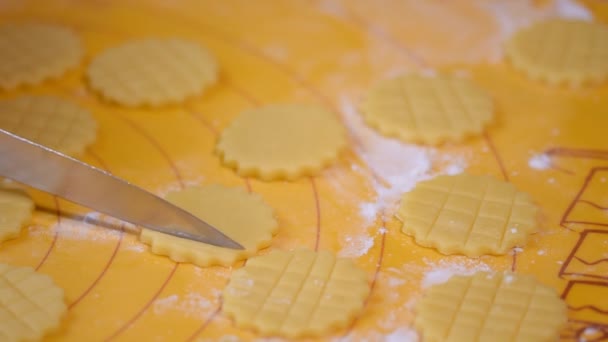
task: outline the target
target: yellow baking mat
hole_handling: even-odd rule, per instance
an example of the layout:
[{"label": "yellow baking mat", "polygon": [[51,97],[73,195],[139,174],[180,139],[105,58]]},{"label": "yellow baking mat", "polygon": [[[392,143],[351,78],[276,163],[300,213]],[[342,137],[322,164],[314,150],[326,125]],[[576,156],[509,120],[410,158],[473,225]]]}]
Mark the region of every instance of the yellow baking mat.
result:
[{"label": "yellow baking mat", "polygon": [[[0,1],[1,22],[37,21],[62,24],[77,30],[86,48],[85,64],[104,49],[138,37],[181,37],[203,43],[217,58],[222,71],[219,84],[185,105],[151,109],[124,109],[101,100],[85,85],[83,65],[57,81],[0,94],[3,99],[22,94],[55,94],[89,108],[99,123],[98,138],[82,159],[159,194],[186,185],[216,183],[247,188],[261,195],[276,211],[280,227],[271,249],[305,247],[332,250],[343,256],[351,256],[368,274],[373,287],[363,314],[346,330],[327,336],[327,340],[406,341],[413,338],[412,309],[423,288],[452,274],[492,269],[534,274],[540,281],[555,288],[569,304],[569,323],[562,333],[563,340],[608,337],[608,85],[580,89],[554,88],[530,81],[501,60],[501,43],[516,27],[550,15],[588,15],[572,1],[418,1],[317,0],[303,1],[199,1],[71,0]],[[238,329],[221,312],[220,295],[232,270],[228,268],[199,268],[153,255],[126,229],[106,229],[95,225],[95,220],[112,220],[32,190],[38,206],[33,223],[19,238],[0,245],[0,262],[31,266],[52,277],[65,291],[69,311],[60,332],[48,340],[84,341],[117,340],[221,340],[253,340],[260,337]],[[532,236],[528,245],[502,257],[447,257],[415,245],[390,214],[395,194],[430,174],[459,172],[463,169],[474,174],[490,174],[509,181],[530,194],[542,209],[540,232]],[[353,134],[349,151],[334,165],[318,176],[293,182],[263,182],[243,179],[221,165],[212,151],[218,135],[241,110],[276,102],[318,103],[345,117]],[[378,81],[413,69],[431,73],[441,70],[471,79],[489,92],[496,101],[496,122],[480,137],[434,149],[399,145],[375,136],[358,123],[357,108],[365,91]],[[598,21],[608,22],[608,3],[596,0],[584,3]]]}]

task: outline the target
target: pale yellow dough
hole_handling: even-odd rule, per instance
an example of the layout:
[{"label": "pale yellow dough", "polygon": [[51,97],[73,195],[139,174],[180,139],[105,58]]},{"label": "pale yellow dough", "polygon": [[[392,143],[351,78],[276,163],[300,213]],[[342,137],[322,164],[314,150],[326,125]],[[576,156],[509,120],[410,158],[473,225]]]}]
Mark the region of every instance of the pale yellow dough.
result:
[{"label": "pale yellow dough", "polygon": [[468,80],[445,75],[431,76],[426,76],[415,74],[407,75],[382,81],[371,89],[362,106],[362,114],[366,122],[381,133],[390,137],[396,137],[408,142],[418,142],[430,144],[437,144],[447,141],[460,141],[468,136],[480,134],[493,117],[493,103],[490,97],[478,87]]},{"label": "pale yellow dough", "polygon": [[69,69],[77,66],[82,59],[83,51],[79,40],[75,33],[68,29],[60,26],[29,23],[31,24],[6,24],[0,27],[0,89],[12,89],[22,85],[36,85],[47,79],[60,77]]},{"label": "pale yellow dough", "polygon": [[440,176],[430,180],[418,183],[412,191],[404,194],[396,217],[403,222],[402,231],[413,236],[419,245],[436,248],[442,254],[463,254],[469,256],[477,256],[485,254],[504,254],[514,247],[524,245],[529,235],[537,230],[536,216],[537,208],[528,194],[518,191],[512,184],[498,180],[489,176],[477,176],[463,174],[454,176]]},{"label": "pale yellow dough", "polygon": [[453,276],[445,283],[433,286],[427,291],[416,305],[415,325],[425,342],[515,342],[546,342],[559,340],[560,328],[567,322],[567,307],[565,302],[561,300],[554,289],[540,284],[532,276],[508,273],[502,274],[492,274],[480,272],[472,276]]},{"label": "pale yellow dough", "polygon": [[235,320],[237,326],[254,329],[263,335],[274,335],[290,338],[319,336],[347,327],[362,310],[370,289],[366,273],[357,267],[350,259],[338,259],[328,251],[316,252],[309,250],[299,250],[291,252],[278,251],[262,256],[251,258],[244,267],[234,272],[224,292],[223,299],[223,311]]},{"label": "pale yellow dough", "polygon": [[549,19],[535,24],[516,33],[507,43],[505,49],[507,55],[514,67],[526,73],[531,79],[545,81],[551,84],[567,83],[573,85],[580,85],[587,82],[597,83],[604,81],[608,78],[608,26],[600,23],[565,19]]},{"label": "pale yellow dough", "polygon": [[217,82],[218,76],[218,66],[213,56],[205,49],[197,43],[178,39],[146,39],[127,43],[106,50],[93,59],[87,70],[87,77],[92,88],[97,91],[104,97],[119,104],[132,107],[145,105],[158,106],[167,104],[183,102],[186,98],[201,94],[203,90]]},{"label": "pale yellow dough", "polygon": [[9,188],[0,184],[0,242],[17,237],[23,225],[29,221],[34,208],[34,203],[30,197],[23,191],[15,188]]},{"label": "pale yellow dough", "polygon": [[97,123],[89,111],[75,104],[61,98],[50,96],[34,96],[26,95],[14,99],[0,100],[0,128],[11,132],[40,144],[70,155],[78,155],[83,153],[86,147],[95,141],[96,137]]},{"label": "pale yellow dough", "polygon": [[64,301],[64,294],[62,289],[56,286],[49,276],[37,273],[32,268],[26,267],[17,267],[0,263],[0,340],[5,342],[34,341],[41,339],[58,328],[63,317],[67,311]]},{"label": "pale yellow dough", "polygon": [[316,174],[323,168],[335,160],[347,143],[345,130],[336,116],[327,110],[316,106],[289,104],[276,104],[246,111],[234,120],[222,133],[216,149],[220,155],[224,164],[236,170],[239,175],[255,177],[265,180],[293,180],[303,176],[311,176]]},{"label": "pale yellow dough", "polygon": [[191,240],[176,237],[151,230],[143,229],[140,236],[141,241],[150,245],[153,253],[167,256],[176,262],[188,262],[202,267],[215,265],[230,266],[236,262],[254,255],[257,251],[270,245],[272,237],[278,230],[278,224],[271,209],[258,194],[251,194],[240,188],[230,188],[219,185],[209,185],[202,187],[193,187],[170,193],[166,196],[167,200],[188,211],[212,225],[243,246],[245,250],[236,250],[218,247]]}]

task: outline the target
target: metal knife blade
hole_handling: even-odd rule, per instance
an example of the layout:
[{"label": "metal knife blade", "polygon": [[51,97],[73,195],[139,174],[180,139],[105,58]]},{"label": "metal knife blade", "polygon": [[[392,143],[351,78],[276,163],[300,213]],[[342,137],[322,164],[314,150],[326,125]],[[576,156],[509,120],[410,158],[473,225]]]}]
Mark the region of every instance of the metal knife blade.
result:
[{"label": "metal knife blade", "polygon": [[210,225],[182,209],[138,187],[116,177],[111,174],[46,147],[23,138],[4,130],[0,129],[0,175],[6,177],[128,222],[161,232],[218,246],[242,250],[243,247]]}]

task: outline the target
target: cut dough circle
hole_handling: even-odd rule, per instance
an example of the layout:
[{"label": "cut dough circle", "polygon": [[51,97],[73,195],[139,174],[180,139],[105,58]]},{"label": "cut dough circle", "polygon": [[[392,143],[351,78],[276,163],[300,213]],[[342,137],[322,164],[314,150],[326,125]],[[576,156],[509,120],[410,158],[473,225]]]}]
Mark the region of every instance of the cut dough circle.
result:
[{"label": "cut dough circle", "polygon": [[424,341],[437,342],[512,341],[531,342],[559,340],[560,328],[567,322],[567,305],[558,295],[554,289],[541,284],[532,276],[508,273],[502,274],[493,274],[479,272],[471,276],[453,276],[445,283],[431,286],[415,306],[416,315],[414,324],[423,337]]},{"label": "cut dough circle", "polygon": [[218,66],[213,56],[205,49],[196,43],[178,39],[146,39],[127,43],[106,50],[93,59],[87,70],[87,77],[92,88],[97,91],[104,97],[119,104],[131,107],[146,105],[155,106],[183,102],[186,98],[200,94],[203,90],[217,82],[218,76]]},{"label": "cut dough circle", "polygon": [[6,24],[0,27],[0,89],[6,90],[15,88],[21,85],[36,85],[47,79],[60,77],[69,69],[78,66],[83,56],[83,52],[80,41],[76,34],[70,30],[60,26],[31,23],[27,24]]},{"label": "cut dough circle", "polygon": [[490,97],[481,89],[468,80],[445,75],[431,76],[426,76],[415,74],[408,74],[403,76],[382,81],[371,89],[362,106],[362,114],[367,124],[386,136],[399,138],[408,142],[420,142],[430,144],[437,144],[447,141],[460,141],[471,135],[480,134],[493,117],[493,103]]},{"label": "cut dough circle", "polygon": [[30,197],[23,191],[19,189],[6,187],[0,184],[0,242],[2,242],[17,237],[23,225],[29,221],[34,208],[34,203]]},{"label": "cut dough circle", "polygon": [[216,149],[224,164],[236,170],[238,174],[247,177],[251,176],[266,180],[293,180],[303,176],[312,176],[336,159],[347,142],[345,129],[334,114],[318,106],[288,104],[274,104],[246,111],[236,118],[222,133]]},{"label": "cut dough circle", "polygon": [[275,335],[290,338],[319,336],[348,326],[363,309],[365,300],[369,294],[370,288],[366,273],[360,269],[350,260],[337,258],[332,253],[325,251],[298,250],[293,252],[278,251],[249,259],[244,267],[234,272],[224,292],[223,299],[223,309],[226,314],[233,318],[239,327],[251,328],[266,336]]},{"label": "cut dough circle", "polygon": [[515,68],[525,72],[530,79],[545,81],[550,84],[568,83],[572,85],[580,85],[587,82],[599,83],[608,79],[608,26],[599,23],[566,19],[549,19],[537,23],[516,33],[507,43],[505,48],[507,56]]},{"label": "cut dough circle", "polygon": [[231,266],[236,262],[247,258],[253,255],[259,250],[269,246],[273,236],[278,231],[278,224],[271,209],[258,194],[251,194],[240,188],[230,188],[219,185],[208,185],[203,187],[192,187],[169,193],[165,198],[170,202],[190,212],[220,230],[229,237],[241,244],[245,250],[236,250],[214,246],[146,229],[142,229],[139,240],[150,245],[152,253],[166,256],[177,262],[188,262],[202,267],[218,265],[223,266]]},{"label": "cut dough circle", "polygon": [[518,191],[512,184],[498,180],[489,176],[477,176],[463,174],[452,176],[440,176],[430,180],[418,183],[412,191],[404,194],[396,216],[403,223],[402,228],[403,232],[414,237],[418,245],[435,248],[443,254],[463,254],[471,257],[486,254],[504,254],[514,247],[524,245],[529,235],[537,230],[536,217],[538,209],[528,194]]},{"label": "cut dough circle", "polygon": [[25,341],[40,340],[46,335],[58,329],[61,321],[67,310],[64,300],[64,294],[62,289],[56,286],[49,276],[37,273],[30,267],[18,267],[0,263],[0,323],[0,341]]},{"label": "cut dough circle", "polygon": [[75,104],[61,98],[50,96],[31,96],[27,95],[5,100],[0,100],[0,128],[40,144],[59,151],[69,155],[78,155],[83,153],[86,147],[95,141],[96,135],[97,123],[89,111]]}]

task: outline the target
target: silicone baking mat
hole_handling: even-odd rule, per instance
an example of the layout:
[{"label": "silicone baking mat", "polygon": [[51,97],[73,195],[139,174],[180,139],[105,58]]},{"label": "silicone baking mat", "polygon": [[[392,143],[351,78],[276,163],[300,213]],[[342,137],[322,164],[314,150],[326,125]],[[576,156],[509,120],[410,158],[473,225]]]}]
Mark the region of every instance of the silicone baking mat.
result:
[{"label": "silicone baking mat", "polygon": [[[90,109],[99,123],[98,139],[81,158],[160,195],[187,185],[216,183],[246,188],[263,196],[275,210],[281,228],[270,249],[314,248],[331,250],[342,256],[351,257],[368,273],[372,289],[363,314],[347,329],[327,335],[326,340],[406,340],[416,337],[411,326],[415,302],[424,288],[453,274],[492,269],[534,274],[540,281],[555,288],[569,305],[569,323],[562,333],[563,340],[608,339],[608,139],[608,85],[581,88],[551,87],[530,81],[503,60],[501,44],[516,29],[548,16],[573,16],[607,22],[608,3],[597,0],[578,4],[573,1],[369,1],[365,0],[259,1],[44,1],[0,1],[1,22],[32,21],[63,24],[78,32],[87,51],[83,65],[58,80],[1,94],[2,99],[26,93],[59,95]],[[254,340],[260,336],[237,328],[221,311],[221,292],[231,272],[231,268],[200,268],[154,255],[128,231],[98,227],[93,221],[111,219],[31,190],[39,207],[32,223],[20,237],[0,245],[0,262],[31,266],[53,278],[65,291],[69,311],[60,331],[48,339],[69,341],[132,340]],[[398,196],[419,180],[438,174],[463,172],[489,174],[509,181],[530,194],[543,210],[539,233],[531,237],[529,244],[501,257],[470,259],[458,256],[447,257],[415,245],[392,216]],[[342,117],[351,131],[351,145],[338,162],[317,176],[292,182],[265,182],[241,178],[222,166],[213,151],[218,134],[241,110],[276,102],[314,103],[330,108]],[[376,135],[362,124],[357,111],[362,96],[376,81],[410,71],[451,73],[471,79],[489,92],[496,102],[496,121],[479,137],[437,148],[400,144]],[[220,84],[185,104],[154,109],[125,109],[103,101],[87,87],[83,74],[86,63],[101,50],[138,37],[183,37],[204,44],[218,58],[221,68]]]}]

